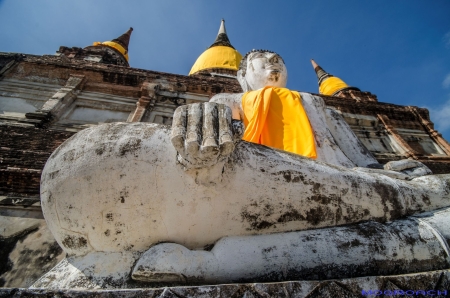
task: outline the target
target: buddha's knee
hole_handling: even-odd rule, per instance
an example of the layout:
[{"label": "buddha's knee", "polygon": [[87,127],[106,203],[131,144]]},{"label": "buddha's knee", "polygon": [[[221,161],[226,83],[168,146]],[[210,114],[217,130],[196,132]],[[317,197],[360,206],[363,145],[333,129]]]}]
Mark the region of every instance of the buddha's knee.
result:
[{"label": "buddha's knee", "polygon": [[42,173],[41,190],[42,209],[50,229],[58,242],[68,254],[78,255],[93,251],[117,251],[146,249],[165,232],[161,219],[159,197],[155,195],[158,181],[162,176],[161,171],[170,171],[170,164],[175,168],[175,152],[170,144],[168,128],[160,125],[115,123],[87,129],[78,133],[61,145],[50,157]]}]

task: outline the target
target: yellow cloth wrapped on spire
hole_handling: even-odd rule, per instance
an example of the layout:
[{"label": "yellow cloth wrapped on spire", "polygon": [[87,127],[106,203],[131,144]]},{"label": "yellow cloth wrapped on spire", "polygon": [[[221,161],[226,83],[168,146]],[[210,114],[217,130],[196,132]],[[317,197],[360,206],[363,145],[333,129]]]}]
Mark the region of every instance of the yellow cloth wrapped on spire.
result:
[{"label": "yellow cloth wrapped on spire", "polygon": [[246,128],[244,133],[243,140],[279,149],[312,158],[316,158],[317,156],[313,132],[306,113],[301,102],[301,97],[299,93],[285,88],[267,87],[262,88],[262,89],[245,93],[242,98],[242,104],[244,112],[244,124]]},{"label": "yellow cloth wrapped on spire", "polygon": [[111,41],[107,41],[103,42],[94,42],[93,45],[96,46],[105,45],[113,48],[117,50],[124,56],[127,61],[129,61],[128,51],[121,45],[118,43]]},{"label": "yellow cloth wrapped on spire", "polygon": [[349,87],[344,81],[337,77],[331,77],[327,78],[320,84],[319,89],[320,94],[328,95],[332,95],[338,91],[343,89]]}]

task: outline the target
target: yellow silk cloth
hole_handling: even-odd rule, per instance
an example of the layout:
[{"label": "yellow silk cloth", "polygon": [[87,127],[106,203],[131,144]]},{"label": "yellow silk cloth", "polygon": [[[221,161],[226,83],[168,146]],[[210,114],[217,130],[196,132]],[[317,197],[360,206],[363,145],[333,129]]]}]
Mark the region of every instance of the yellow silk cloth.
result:
[{"label": "yellow silk cloth", "polygon": [[279,149],[312,158],[316,158],[317,156],[313,132],[306,113],[301,102],[301,97],[299,93],[285,88],[265,87],[255,91],[246,92],[242,98],[242,104],[244,112],[244,120],[245,130],[243,140]]},{"label": "yellow silk cloth", "polygon": [[234,70],[238,70],[239,64],[242,58],[242,56],[239,52],[232,48],[227,46],[215,46],[208,49],[200,55],[190,70],[189,75],[190,75],[202,70],[212,68],[221,68]]},{"label": "yellow silk cloth", "polygon": [[110,41],[106,41],[102,43],[100,42],[94,42],[93,44],[94,46],[105,45],[113,48],[117,50],[125,57],[128,62],[129,60],[128,51],[119,44],[115,42]]},{"label": "yellow silk cloth", "polygon": [[320,84],[319,89],[320,94],[328,95],[332,95],[338,91],[347,87],[349,87],[344,81],[337,77],[331,77],[327,78]]}]

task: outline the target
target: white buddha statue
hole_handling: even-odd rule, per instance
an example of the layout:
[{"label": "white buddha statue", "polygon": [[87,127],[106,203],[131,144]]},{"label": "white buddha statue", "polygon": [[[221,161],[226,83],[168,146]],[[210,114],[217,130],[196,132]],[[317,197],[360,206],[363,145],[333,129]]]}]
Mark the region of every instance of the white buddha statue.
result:
[{"label": "white buddha statue", "polygon": [[[349,276],[352,268],[360,266],[360,275],[395,274],[439,269],[448,265],[445,257],[436,262],[436,255],[444,256],[450,233],[445,230],[449,223],[447,210],[437,212],[433,210],[450,206],[450,175],[428,175],[416,178],[398,172],[372,169],[367,172],[362,167],[377,163],[335,110],[326,109],[322,98],[306,93],[298,93],[286,89],[287,70],[281,57],[269,51],[252,51],[242,59],[238,78],[246,94],[218,94],[208,102],[179,107],[175,112],[172,129],[155,124],[141,123],[113,123],[83,130],[59,147],[49,159],[42,174],[41,195],[43,211],[49,227],[58,242],[68,254],[67,261],[36,282],[35,287],[67,287],[87,276],[91,282],[104,285],[111,280],[127,283],[132,265],[139,258],[131,276],[137,280],[165,282],[179,281],[229,282],[251,280],[279,280],[299,278],[337,266],[345,271],[332,271],[316,278],[332,278]],[[277,113],[281,111],[283,125],[290,125],[298,120],[282,111],[285,104],[296,111],[304,110],[311,134],[306,141],[284,137],[291,135],[298,136],[297,126],[283,130],[283,138],[271,138],[271,127],[258,127],[258,122],[251,122],[258,111],[277,110],[276,114],[261,118],[267,126],[276,125]],[[423,171],[427,168],[414,160],[391,164],[392,169]],[[314,148],[306,146],[311,158],[295,154],[296,142],[312,142]],[[254,129],[251,142],[241,140],[242,136],[252,124]],[[424,212],[433,212],[419,220],[404,218]],[[373,250],[378,240],[384,243],[376,254]],[[381,262],[398,264],[390,268],[377,265]],[[420,265],[411,266],[412,260],[418,260]]]},{"label": "white buddha statue", "polygon": [[[319,97],[314,97],[309,94],[303,94],[299,96],[298,92],[293,92],[297,97],[286,101],[288,106],[281,108],[280,115],[273,115],[275,120],[266,124],[267,128],[273,125],[272,130],[266,128],[264,133],[274,136],[278,134],[287,134],[286,127],[302,124],[296,123],[294,118],[300,118],[299,112],[306,111],[306,127],[309,121],[313,131],[312,142],[315,142],[316,160],[347,167],[359,166],[364,167],[370,164],[378,164],[375,159],[359,140],[339,114],[334,110],[326,109],[323,99]],[[271,89],[280,90],[291,93],[289,90],[285,89],[287,81],[287,70],[282,59],[278,54],[268,51],[254,51],[250,52],[243,58],[237,75],[244,92],[272,87]],[[179,153],[189,152],[197,157],[191,161],[188,156],[185,165],[197,167],[197,163],[202,164],[202,152],[209,156],[211,149],[209,143],[193,145],[192,140],[188,136],[184,145],[182,141],[185,137],[177,133],[184,130],[179,130],[175,124],[173,135],[175,147]],[[210,102],[223,104],[231,108],[233,120],[246,121],[246,117],[242,103],[244,94],[218,94],[212,98]],[[296,135],[293,131],[293,135],[285,136],[285,143],[287,138],[291,137],[291,142],[302,143],[306,141],[304,135]],[[200,113],[201,105],[189,106],[189,116]],[[174,123],[179,123],[177,118],[181,113],[185,113],[186,106],[175,113]],[[276,118],[285,118],[291,116],[291,123],[277,122]],[[289,101],[300,101],[300,106],[289,106]],[[252,110],[254,100],[250,100],[246,108]],[[295,152],[281,145],[274,148]],[[277,94],[277,102],[274,107],[281,105],[280,98]],[[259,123],[267,119],[255,119]],[[188,131],[195,131],[193,127],[188,127]],[[196,148],[201,149],[202,145],[203,150],[192,152]],[[212,157],[205,157],[206,161]],[[219,149],[214,152],[219,153]],[[308,140],[311,141],[311,135]]]}]

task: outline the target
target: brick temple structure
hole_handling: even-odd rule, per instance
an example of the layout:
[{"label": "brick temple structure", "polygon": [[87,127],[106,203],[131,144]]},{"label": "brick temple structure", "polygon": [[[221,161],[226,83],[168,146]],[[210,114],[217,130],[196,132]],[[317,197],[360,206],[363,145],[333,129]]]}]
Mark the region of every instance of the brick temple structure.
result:
[{"label": "brick temple structure", "polygon": [[[63,253],[47,228],[40,208],[39,187],[41,173],[46,161],[54,150],[67,139],[79,131],[91,126],[113,122],[144,122],[171,125],[173,111],[180,105],[207,101],[217,93],[238,93],[243,91],[236,79],[236,72],[241,55],[232,47],[222,23],[217,39],[195,64],[190,75],[173,74],[133,68],[128,65],[128,49],[132,28],[116,39],[83,48],[62,46],[55,54],[41,56],[12,53],[0,53],[0,255],[0,287],[27,287],[64,257]],[[354,87],[344,87],[328,95],[320,93],[327,105],[339,111],[362,142],[381,164],[394,160],[409,158],[420,161],[428,166],[435,174],[450,173],[450,145],[434,128],[427,109],[413,106],[402,106],[388,103],[390,98],[379,99],[373,94]],[[215,63],[208,65],[208,57],[223,53],[237,60],[225,67]],[[320,84],[324,84],[331,76],[313,62]]]}]

